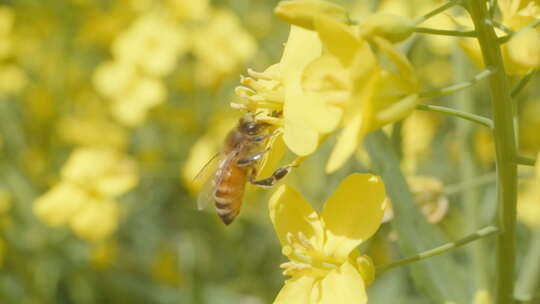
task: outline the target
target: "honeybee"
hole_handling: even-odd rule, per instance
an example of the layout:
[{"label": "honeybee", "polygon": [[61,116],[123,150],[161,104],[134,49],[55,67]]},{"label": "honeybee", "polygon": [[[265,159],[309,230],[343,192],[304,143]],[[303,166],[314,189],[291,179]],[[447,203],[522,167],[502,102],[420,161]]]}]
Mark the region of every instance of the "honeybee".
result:
[{"label": "honeybee", "polygon": [[[258,166],[268,149],[265,149],[265,142],[275,133],[270,133],[270,124],[256,120],[256,114],[246,113],[239,121],[236,127],[227,134],[217,168],[199,194],[197,203],[200,210],[213,202],[217,213],[225,225],[231,224],[238,215],[242,205],[245,187],[247,182],[257,186],[267,188],[272,186],[287,175],[290,170],[291,166],[285,166],[278,169],[268,178],[256,180]],[[201,171],[206,170],[209,166],[207,164]]]}]

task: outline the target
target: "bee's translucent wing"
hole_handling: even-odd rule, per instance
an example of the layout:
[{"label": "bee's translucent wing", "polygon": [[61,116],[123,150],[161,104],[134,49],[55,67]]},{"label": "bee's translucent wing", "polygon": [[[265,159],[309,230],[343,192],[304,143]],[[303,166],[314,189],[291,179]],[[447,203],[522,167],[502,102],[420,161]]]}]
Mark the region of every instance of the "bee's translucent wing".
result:
[{"label": "bee's translucent wing", "polygon": [[[238,151],[234,150],[226,155],[225,157],[215,157],[208,163],[207,163],[203,169],[204,171],[201,175],[211,175],[208,176],[199,193],[197,203],[199,211],[209,206],[215,199],[214,195],[216,190],[216,185],[219,185],[221,182],[221,176],[216,176],[217,170],[222,169],[230,165],[230,163],[235,156],[237,155]],[[210,172],[211,174],[205,173]],[[219,161],[217,160],[222,159]]]},{"label": "bee's translucent wing", "polygon": [[218,152],[209,159],[203,166],[197,174],[193,179],[193,183],[201,180],[203,181],[210,177],[210,175],[214,175],[213,174],[217,168],[218,159],[221,154],[222,153]]},{"label": "bee's translucent wing", "polygon": [[220,157],[222,153],[217,153],[204,165],[196,176],[193,180],[194,183],[202,184],[201,188],[200,188],[197,200],[197,205],[199,210],[205,209],[207,207],[212,203],[214,197],[215,187],[215,177],[219,162],[219,158],[220,159],[224,157]]},{"label": "bee's translucent wing", "polygon": [[212,175],[212,177],[208,178],[201,188],[197,199],[197,206],[198,210],[202,210],[206,208],[214,201],[215,185],[215,179]]}]

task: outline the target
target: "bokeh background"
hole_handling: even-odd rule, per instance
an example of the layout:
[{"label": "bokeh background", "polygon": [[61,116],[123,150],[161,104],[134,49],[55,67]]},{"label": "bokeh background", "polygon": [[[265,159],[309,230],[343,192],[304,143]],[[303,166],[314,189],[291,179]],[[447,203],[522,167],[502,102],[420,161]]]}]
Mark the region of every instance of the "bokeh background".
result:
[{"label": "bokeh background", "polygon": [[[229,102],[236,100],[234,89],[248,67],[260,71],[279,60],[289,27],[272,16],[274,0],[1,0],[0,7],[0,303],[240,303],[247,304],[270,303],[284,281],[278,264],[285,262],[268,217],[266,203],[270,192],[250,189],[241,215],[232,226],[226,228],[212,210],[198,212],[195,200],[199,184],[191,182],[199,169],[219,148],[224,135],[243,113],[230,109]],[[495,181],[492,143],[487,130],[431,113],[417,112],[393,128],[393,138],[403,142],[400,152],[408,181],[429,220],[443,229],[450,238],[458,238],[492,221],[494,214]],[[478,70],[464,55],[453,38],[417,38],[403,47],[414,63],[426,89],[440,87],[472,77]],[[369,171],[369,160],[361,147],[356,157],[335,175],[324,175],[324,165],[333,142],[332,138],[286,180],[298,186],[311,203],[323,202],[348,173]],[[381,275],[369,290],[371,303],[431,303],[414,285],[405,267]],[[540,147],[540,103],[537,79],[532,81],[516,105],[521,117],[521,146],[533,157]],[[529,237],[540,222],[540,196],[531,171],[524,170],[520,203],[519,256],[528,249]],[[438,0],[397,1],[350,1],[343,2],[357,19],[377,9],[415,17],[438,5]],[[400,257],[395,241],[399,236],[386,224],[362,249],[372,256],[376,264],[384,264]],[[493,243],[486,241],[477,246],[458,250],[463,264],[489,270],[473,272],[471,280],[488,282]],[[435,100],[438,104],[456,106],[489,116],[486,89],[481,85],[467,93]],[[443,28],[453,22],[443,16],[432,21],[433,26]],[[391,222],[391,209],[385,218]]]}]

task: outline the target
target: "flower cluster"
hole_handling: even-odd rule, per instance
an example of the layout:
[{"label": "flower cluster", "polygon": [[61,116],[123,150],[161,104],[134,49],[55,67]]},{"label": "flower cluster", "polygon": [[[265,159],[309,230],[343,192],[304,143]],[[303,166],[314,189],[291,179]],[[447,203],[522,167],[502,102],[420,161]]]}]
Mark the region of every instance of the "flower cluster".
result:
[{"label": "flower cluster", "polygon": [[[171,13],[164,9],[150,7],[147,12],[139,16],[130,27],[121,33],[113,40],[111,48],[112,60],[102,63],[94,73],[94,84],[98,92],[112,101],[111,110],[116,119],[127,126],[137,126],[143,123],[148,111],[166,100],[168,93],[163,79],[172,73],[181,59],[189,52],[196,58],[195,79],[200,86],[210,86],[216,84],[252,57],[257,49],[254,38],[242,28],[236,15],[227,10],[212,9],[203,1],[195,6],[173,2],[172,7],[177,9]],[[230,34],[238,38],[234,41],[228,38]],[[179,17],[174,12],[182,13]]]},{"label": "flower cluster", "polygon": [[61,181],[51,189],[36,200],[34,204],[34,210],[38,217],[51,226],[60,226],[67,225],[79,236],[86,239],[96,241],[105,239],[117,229],[119,218],[119,209],[116,198],[133,188],[137,183],[136,165],[133,160],[113,150],[102,148],[80,148],[72,153],[62,170]]},{"label": "flower cluster", "polygon": [[327,172],[333,172],[340,168],[351,155],[367,133],[399,120],[410,114],[420,101],[418,94],[419,84],[412,66],[406,57],[398,51],[392,43],[400,41],[409,36],[412,28],[406,18],[396,20],[388,15],[374,15],[359,25],[349,25],[338,8],[324,1],[283,1],[276,9],[277,16],[293,24],[280,61],[262,73],[249,71],[249,77],[242,78],[240,87],[236,91],[241,98],[241,102],[232,106],[253,110],[263,109],[283,113],[280,117],[260,118],[283,129],[283,139],[291,151],[300,156],[312,154],[329,133],[342,129],[326,167]]}]

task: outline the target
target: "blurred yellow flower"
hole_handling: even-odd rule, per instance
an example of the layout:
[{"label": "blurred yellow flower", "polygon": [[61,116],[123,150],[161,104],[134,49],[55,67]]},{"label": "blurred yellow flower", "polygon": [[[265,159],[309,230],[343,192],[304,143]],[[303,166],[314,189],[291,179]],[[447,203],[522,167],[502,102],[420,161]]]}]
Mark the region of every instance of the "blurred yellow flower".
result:
[{"label": "blurred yellow flower", "polygon": [[[281,265],[284,275],[290,276],[273,303],[367,303],[367,295],[365,289],[374,279],[374,267],[369,257],[360,255],[355,248],[374,234],[380,226],[387,200],[384,191],[384,186],[380,178],[369,174],[353,174],[345,179],[325,204],[321,214],[317,214],[297,190],[287,185],[280,186],[272,196],[269,203],[270,216],[281,245],[283,253],[290,261]],[[359,201],[359,196],[364,198]]]},{"label": "blurred yellow flower", "polygon": [[520,147],[524,149],[525,151],[535,153],[540,150],[540,132],[537,131],[540,130],[540,99],[534,99],[530,100],[525,100],[520,115],[519,123],[520,137],[519,135],[520,143]]},{"label": "blurred yellow flower", "polygon": [[13,42],[11,36],[12,29],[14,25],[15,21],[15,15],[12,9],[5,7],[0,7],[0,42],[1,40],[0,47],[0,59],[3,59],[11,55],[13,48]]},{"label": "blurred yellow flower", "polygon": [[107,147],[121,149],[126,146],[128,139],[128,135],[127,130],[109,120],[102,118],[92,118],[81,115],[72,115],[64,118],[58,122],[57,129],[59,134],[65,141],[78,146],[92,146]]},{"label": "blurred yellow flower", "polygon": [[257,44],[255,38],[247,31],[242,26],[238,17],[231,11],[224,9],[216,9],[212,14],[207,24],[203,27],[192,32],[193,40],[194,38],[192,51],[197,60],[196,71],[196,80],[199,85],[205,87],[216,85],[224,77],[236,71],[250,60],[255,54],[257,50]]},{"label": "blurred yellow flower", "polygon": [[19,66],[12,64],[8,64],[4,65],[0,65],[0,95],[7,94],[15,94],[21,91],[26,85],[28,81],[27,77],[23,70]]},{"label": "blurred yellow flower", "polygon": [[[507,73],[511,75],[523,75],[532,70],[540,67],[540,35],[540,27],[533,28],[529,25],[540,17],[540,4],[536,1],[514,0],[502,0],[498,2],[501,12],[502,19],[499,22],[514,32],[508,42],[502,45],[502,53]],[[480,48],[476,39],[468,38],[459,41],[460,45],[477,66],[483,67],[483,61]],[[497,29],[498,36],[501,37],[507,34]],[[470,22],[464,22],[463,25],[470,28]]]},{"label": "blurred yellow flower", "polygon": [[415,111],[403,121],[401,133],[402,139],[402,154],[403,154],[401,166],[404,172],[409,175],[416,174],[416,171],[421,160],[428,158],[430,156],[432,149],[432,143],[440,123],[437,115],[423,111]]},{"label": "blurred yellow flower", "polygon": [[194,1],[178,0],[166,0],[170,8],[171,8],[170,13],[177,18],[181,20],[199,20],[208,18],[210,11],[210,5],[209,0],[198,0]]},{"label": "blurred yellow flower", "polygon": [[114,150],[103,148],[79,148],[72,153],[62,169],[60,183],[34,201],[34,211],[39,218],[51,226],[58,226],[69,225],[74,232],[79,236],[86,239],[96,241],[107,238],[117,227],[119,215],[119,207],[116,198],[134,187],[138,181],[135,164],[133,160]]},{"label": "blurred yellow flower", "polygon": [[165,15],[153,12],[139,17],[129,29],[118,36],[112,44],[112,51],[114,58],[122,63],[139,67],[147,74],[158,77],[166,76],[176,68],[176,64],[181,57],[187,52],[189,45],[189,41],[187,33],[179,26],[167,19]]},{"label": "blurred yellow flower", "polygon": [[540,152],[537,155],[537,160],[535,168],[535,178],[532,180],[522,181],[519,186],[517,215],[518,220],[525,224],[531,229],[535,229],[540,226],[540,186],[540,157]]},{"label": "blurred yellow flower", "polygon": [[112,99],[112,104],[111,109],[114,116],[122,123],[128,126],[137,126],[144,122],[148,111],[153,107],[164,102],[167,94],[165,85],[159,79],[143,75],[137,72],[135,66],[117,61],[110,61],[99,66],[96,70],[93,76],[94,85],[101,94]]}]

